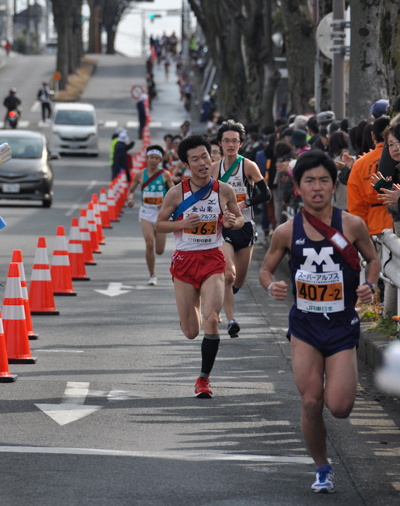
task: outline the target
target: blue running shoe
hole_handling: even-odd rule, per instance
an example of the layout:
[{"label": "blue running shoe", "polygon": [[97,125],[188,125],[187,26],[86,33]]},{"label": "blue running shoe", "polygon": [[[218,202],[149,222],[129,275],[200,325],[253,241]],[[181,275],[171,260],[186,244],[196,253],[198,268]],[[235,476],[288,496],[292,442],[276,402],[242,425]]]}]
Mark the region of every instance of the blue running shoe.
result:
[{"label": "blue running shoe", "polygon": [[239,290],[239,288],[236,288],[233,284],[232,286],[233,294],[236,294]]},{"label": "blue running shoe", "polygon": [[238,332],[240,331],[240,327],[238,323],[233,319],[229,321],[228,328],[228,333],[232,339],[238,337]]},{"label": "blue running shoe", "polygon": [[319,493],[319,492],[324,493],[333,493],[335,489],[334,482],[334,473],[331,466],[329,464],[324,466],[319,467],[316,471],[316,480],[311,487],[314,492]]}]

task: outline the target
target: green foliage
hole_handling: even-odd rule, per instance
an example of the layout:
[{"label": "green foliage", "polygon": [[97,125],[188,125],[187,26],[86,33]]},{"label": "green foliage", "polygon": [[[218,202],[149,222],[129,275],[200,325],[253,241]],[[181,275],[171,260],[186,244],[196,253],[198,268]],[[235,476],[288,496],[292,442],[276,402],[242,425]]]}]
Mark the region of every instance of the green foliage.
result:
[{"label": "green foliage", "polygon": [[[378,332],[385,337],[392,339],[399,339],[399,334],[397,326],[397,323],[393,321],[390,315],[385,317],[375,315],[374,322],[373,326],[367,331],[374,332]],[[364,318],[367,313],[362,317]]]}]

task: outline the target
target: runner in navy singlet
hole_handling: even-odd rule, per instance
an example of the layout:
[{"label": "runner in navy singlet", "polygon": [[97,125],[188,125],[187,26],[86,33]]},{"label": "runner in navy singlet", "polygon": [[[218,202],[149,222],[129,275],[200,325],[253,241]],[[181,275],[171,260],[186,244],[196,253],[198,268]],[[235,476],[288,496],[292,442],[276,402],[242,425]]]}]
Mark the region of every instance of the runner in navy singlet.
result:
[{"label": "runner in navy singlet", "polygon": [[[311,487],[314,492],[334,492],[334,473],[327,459],[326,440],[326,430],[322,414],[324,404],[337,419],[349,417],[354,404],[357,388],[357,372],[356,349],[359,339],[359,319],[354,307],[358,298],[364,303],[370,303],[379,274],[380,264],[363,219],[333,207],[331,203],[336,186],[337,170],[334,162],[322,152],[312,151],[300,156],[294,169],[293,176],[303,200],[305,211],[331,228],[333,244],[311,225],[302,213],[277,228],[272,237],[271,244],[260,271],[260,282],[275,300],[284,300],[287,294],[287,284],[283,281],[274,281],[274,273],[284,256],[288,252],[293,286],[294,303],[289,316],[289,338],[291,342],[292,364],[295,382],[301,396],[302,410],[301,423],[303,435],[317,468],[315,483]],[[359,280],[359,271],[349,265],[350,259],[342,254],[336,247],[344,248],[346,243],[357,259],[356,253],[351,245],[362,255],[367,264],[365,275],[367,281],[361,286]]]}]

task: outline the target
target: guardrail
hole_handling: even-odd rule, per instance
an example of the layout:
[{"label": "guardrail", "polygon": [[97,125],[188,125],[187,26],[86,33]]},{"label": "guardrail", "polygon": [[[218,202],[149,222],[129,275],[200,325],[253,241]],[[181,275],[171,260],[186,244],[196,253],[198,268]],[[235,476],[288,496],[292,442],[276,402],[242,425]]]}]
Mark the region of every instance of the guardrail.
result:
[{"label": "guardrail", "polygon": [[379,245],[378,249],[381,265],[381,272],[380,276],[385,283],[385,299],[392,298],[394,294],[387,290],[387,285],[393,287],[397,293],[397,303],[390,305],[390,300],[385,300],[385,309],[391,307],[396,310],[397,310],[396,314],[400,315],[400,238],[390,229],[384,229],[380,237],[374,237],[375,242]]}]

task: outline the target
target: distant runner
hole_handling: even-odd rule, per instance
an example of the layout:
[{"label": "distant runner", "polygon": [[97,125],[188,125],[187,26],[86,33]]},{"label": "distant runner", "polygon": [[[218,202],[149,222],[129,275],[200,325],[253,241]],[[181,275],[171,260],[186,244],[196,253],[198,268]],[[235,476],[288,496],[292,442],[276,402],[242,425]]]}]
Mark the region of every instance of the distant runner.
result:
[{"label": "distant runner", "polygon": [[[224,158],[220,161],[212,164],[212,176],[232,186],[236,195],[239,208],[244,216],[245,224],[240,230],[223,230],[223,250],[226,262],[224,310],[228,321],[228,332],[231,337],[237,337],[240,330],[239,324],[234,318],[234,295],[244,284],[251,259],[254,245],[257,239],[256,226],[254,220],[253,206],[263,203],[271,199],[271,193],[256,163],[237,154],[247,136],[243,125],[232,120],[224,121],[217,132],[217,138],[223,151]],[[257,195],[254,194],[255,185],[259,191]]]},{"label": "distant runner", "polygon": [[155,231],[155,224],[165,196],[168,190],[174,186],[170,174],[167,170],[158,168],[164,156],[164,152],[163,148],[157,145],[152,145],[147,148],[147,168],[136,173],[128,192],[127,199],[129,208],[134,207],[134,192],[139,183],[141,186],[141,195],[142,205],[139,211],[139,220],[142,227],[142,231],[146,244],[146,261],[150,275],[148,285],[157,285],[157,278],[155,274],[155,257],[154,250],[157,255],[163,254],[166,242],[166,234]]}]

